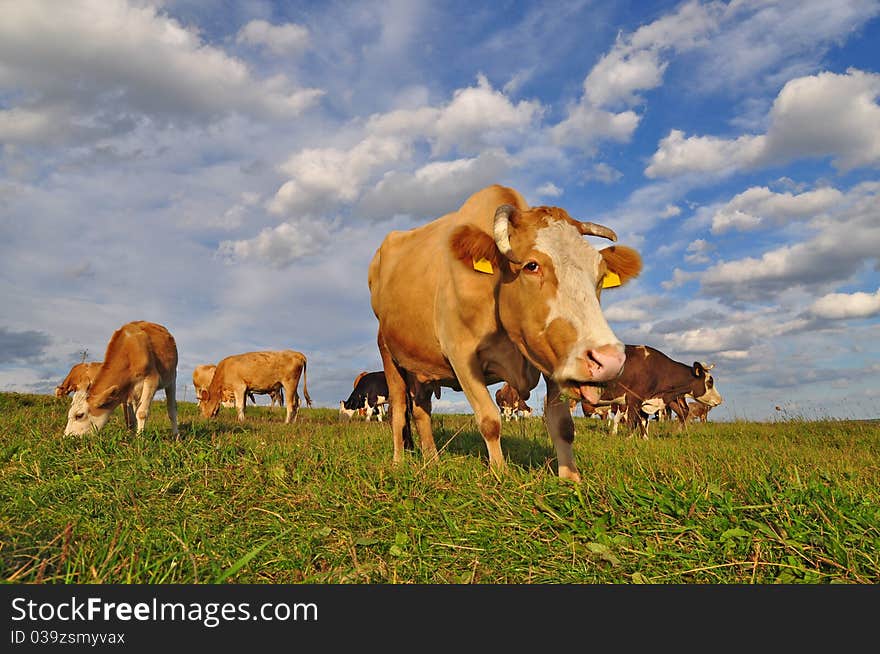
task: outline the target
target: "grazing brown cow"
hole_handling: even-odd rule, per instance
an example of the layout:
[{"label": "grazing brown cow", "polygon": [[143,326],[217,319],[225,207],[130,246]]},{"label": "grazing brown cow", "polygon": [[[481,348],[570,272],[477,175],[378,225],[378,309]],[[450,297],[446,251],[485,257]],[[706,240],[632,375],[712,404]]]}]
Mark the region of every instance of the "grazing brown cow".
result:
[{"label": "grazing brown cow", "polygon": [[[193,372],[193,382],[197,403],[201,403],[200,395],[202,390],[207,390],[210,384],[217,366],[209,363],[196,366]],[[276,389],[270,389],[267,394],[270,396],[271,402],[270,407],[278,406],[283,407],[283,392],[281,388]],[[226,388],[223,391],[223,398],[220,406],[229,408],[235,406],[234,394],[232,389]],[[253,392],[247,392],[247,397],[253,404],[257,404]]]},{"label": "grazing brown cow", "polygon": [[85,433],[92,429],[99,430],[106,424],[113,409],[129,400],[136,408],[134,417],[138,434],[143,431],[152,400],[157,390],[164,389],[166,398],[166,405],[174,436],[178,435],[176,396],[176,372],[178,356],[175,340],[165,327],[151,322],[135,321],[124,325],[114,332],[108,344],[102,367],[88,389],[75,391],[69,412],[65,435],[77,435]]},{"label": "grazing brown cow", "polygon": [[311,406],[311,400],[307,390],[306,358],[302,353],[291,350],[252,352],[229,356],[221,360],[218,364],[208,389],[203,389],[199,394],[201,414],[205,417],[212,417],[218,414],[225,389],[232,389],[239,421],[244,421],[245,396],[250,392],[262,394],[283,389],[286,395],[286,411],[285,424],[295,419],[299,405],[298,384],[301,375],[304,383],[304,396],[308,405]]},{"label": "grazing brown cow", "polygon": [[598,302],[601,288],[623,284],[641,271],[640,256],[627,247],[593,248],[582,236],[591,235],[617,240],[610,228],[572,219],[564,209],[544,206],[530,207],[516,190],[495,185],[475,193],[457,210],[420,227],[388,234],[371,261],[368,277],[372,307],[379,323],[377,340],[389,388],[395,463],[403,457],[403,432],[410,415],[406,410],[409,397],[424,459],[431,460],[438,455],[431,428],[431,393],[444,386],[463,391],[475,413],[476,421],[488,449],[490,466],[500,470],[506,466],[500,444],[501,416],[486,386],[506,380],[526,401],[543,374],[548,389],[544,420],[556,448],[559,477],[580,480],[573,454],[574,425],[561,391],[598,401],[598,385],[617,377],[625,361],[623,345],[606,322]]},{"label": "grazing brown cow", "polygon": [[522,399],[513,387],[506,383],[496,391],[495,396],[496,402],[501,410],[501,414],[504,419],[509,421],[531,416],[532,410]]},{"label": "grazing brown cow", "polygon": [[678,415],[680,423],[684,424],[686,413],[686,398],[690,397],[700,403],[715,407],[723,401],[715,386],[714,380],[709,370],[715,366],[694,362],[692,367],[676,361],[654,348],[643,345],[626,345],[626,365],[619,377],[609,382],[603,390],[601,400],[595,405],[610,404],[622,406],[627,426],[632,429],[638,426],[643,438],[648,438],[648,418],[668,406]]},{"label": "grazing brown cow", "polygon": [[698,402],[688,403],[688,412],[686,418],[686,422],[696,421],[706,423],[708,422],[708,412],[714,407]]},{"label": "grazing brown cow", "polygon": [[94,380],[104,362],[86,362],[75,364],[70,370],[68,374],[62,382],[55,389],[55,396],[59,398],[65,397],[78,390],[86,390]]}]

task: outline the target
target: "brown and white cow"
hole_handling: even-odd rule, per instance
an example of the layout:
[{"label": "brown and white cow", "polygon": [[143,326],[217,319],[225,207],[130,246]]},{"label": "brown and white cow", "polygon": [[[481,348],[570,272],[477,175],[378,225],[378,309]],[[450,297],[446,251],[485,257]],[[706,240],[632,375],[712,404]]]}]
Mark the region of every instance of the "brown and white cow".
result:
[{"label": "brown and white cow", "polygon": [[245,399],[248,393],[266,394],[283,389],[286,396],[286,410],[285,424],[295,419],[299,406],[299,396],[297,391],[300,375],[303,379],[304,394],[307,404],[311,407],[311,399],[307,391],[306,358],[302,353],[291,350],[251,352],[228,356],[218,363],[209,387],[199,393],[199,405],[203,417],[215,417],[219,411],[225,389],[231,389],[233,393],[239,421],[244,421]]},{"label": "brown and white cow", "polygon": [[556,448],[559,477],[580,480],[573,454],[574,425],[561,391],[598,400],[600,384],[618,376],[625,359],[623,347],[600,311],[599,296],[603,286],[620,285],[641,271],[641,259],[633,249],[613,246],[598,251],[583,236],[590,235],[616,240],[616,235],[607,227],[573,219],[563,208],[542,206],[530,207],[519,192],[496,184],[471,195],[459,209],[418,228],[388,234],[372,259],[368,276],[372,307],[379,323],[377,340],[389,387],[395,462],[402,460],[407,394],[412,398],[412,414],[421,438],[422,457],[430,461],[438,455],[431,428],[431,392],[445,386],[465,392],[488,450],[490,466],[500,470],[506,466],[500,444],[501,417],[486,385],[507,381],[525,401],[543,374],[548,389],[544,420]]},{"label": "brown and white cow", "polygon": [[142,432],[149,413],[150,405],[157,390],[165,390],[166,406],[174,435],[178,435],[176,396],[176,373],[178,354],[175,340],[165,327],[151,322],[135,321],[124,325],[113,333],[107,347],[103,364],[88,389],[75,391],[69,412],[65,435],[80,435],[93,429],[98,431],[106,424],[113,409],[118,405],[130,402],[136,407],[129,426],[136,421],[137,434]]},{"label": "brown and white cow", "polygon": [[702,404],[713,407],[721,403],[722,399],[709,372],[714,366],[696,362],[691,366],[675,361],[660,351],[645,345],[628,345],[626,347],[626,365],[618,378],[609,382],[603,390],[601,400],[593,404],[622,406],[624,419],[628,427],[634,429],[637,425],[643,438],[648,438],[648,419],[668,406],[678,415],[680,423],[684,424],[686,413],[686,398],[691,398]]},{"label": "brown and white cow", "polygon": [[708,413],[714,407],[699,402],[687,403],[688,411],[685,420],[687,422],[696,421],[706,423],[708,422]]},{"label": "brown and white cow", "polygon": [[[197,403],[201,404],[201,390],[208,390],[217,365],[209,364],[196,365],[193,374],[193,382]],[[284,403],[282,388],[270,389],[267,393],[270,397],[271,402],[270,407],[278,406],[282,408]],[[227,388],[223,390],[223,398],[221,401],[221,406],[227,408],[234,407],[235,403],[234,394],[232,389]],[[253,404],[257,404],[253,392],[247,392],[247,397]]]},{"label": "brown and white cow", "polygon": [[531,416],[532,410],[509,383],[505,383],[502,387],[497,390],[495,394],[495,399],[500,409],[503,419],[509,421]]},{"label": "brown and white cow", "polygon": [[65,397],[78,390],[86,390],[94,380],[103,363],[99,361],[97,362],[83,362],[74,365],[60,385],[56,386],[55,391],[55,396],[59,398]]}]

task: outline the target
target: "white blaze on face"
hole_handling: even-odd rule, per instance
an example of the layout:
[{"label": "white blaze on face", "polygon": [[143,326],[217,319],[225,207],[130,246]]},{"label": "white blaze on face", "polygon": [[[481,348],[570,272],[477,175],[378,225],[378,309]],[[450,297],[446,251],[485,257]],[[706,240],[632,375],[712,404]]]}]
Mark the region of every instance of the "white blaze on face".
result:
[{"label": "white blaze on face", "polygon": [[571,324],[577,335],[577,340],[570,351],[561,371],[557,371],[556,377],[560,379],[572,379],[581,377],[577,360],[588,350],[611,344],[619,344],[622,352],[623,347],[604,318],[596,292],[600,265],[602,260],[601,254],[589,244],[574,226],[562,221],[552,221],[550,225],[538,230],[534,247],[548,256],[552,261],[558,286],[555,298],[550,301],[546,327],[550,326],[553,320],[562,319]]},{"label": "white blaze on face", "polygon": [[710,407],[716,407],[722,403],[722,397],[715,387],[713,377],[707,374],[706,377],[706,392],[702,395],[698,397],[694,397],[694,399]]},{"label": "white blaze on face", "polygon": [[94,429],[96,431],[102,428],[108,422],[110,411],[104,412],[96,416],[90,414],[87,401],[87,392],[84,390],[79,390],[74,393],[71,406],[68,413],[68,422],[64,434],[65,436],[72,435],[83,435]]}]

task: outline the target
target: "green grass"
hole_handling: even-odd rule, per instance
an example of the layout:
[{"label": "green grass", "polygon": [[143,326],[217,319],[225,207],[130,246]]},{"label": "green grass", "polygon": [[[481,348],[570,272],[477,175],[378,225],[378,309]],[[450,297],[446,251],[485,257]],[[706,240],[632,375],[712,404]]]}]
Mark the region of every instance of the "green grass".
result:
[{"label": "green grass", "polygon": [[240,426],[230,408],[213,421],[202,419],[194,404],[181,404],[181,439],[172,439],[163,402],[155,402],[143,436],[126,432],[119,410],[100,434],[62,438],[69,401],[36,395],[0,394],[0,579],[16,583],[776,583],[879,583],[880,571],[880,425],[877,421],[802,421],[692,425],[685,434],[661,424],[648,440],[609,436],[599,421],[576,418],[575,453],[584,481],[579,485],[557,479],[553,451],[540,418],[503,425],[502,445],[510,469],[499,479],[488,469],[485,448],[471,415],[435,415],[434,427],[441,460],[425,468],[417,452],[398,468],[391,465],[391,438],[388,423],[340,422],[334,409],[301,409],[298,423],[284,426],[280,409],[250,408],[248,421]]}]

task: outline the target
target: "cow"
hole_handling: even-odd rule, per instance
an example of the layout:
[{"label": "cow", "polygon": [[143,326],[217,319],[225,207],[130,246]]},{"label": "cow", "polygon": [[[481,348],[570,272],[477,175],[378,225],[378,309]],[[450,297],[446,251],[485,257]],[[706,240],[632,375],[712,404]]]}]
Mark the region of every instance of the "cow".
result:
[{"label": "cow", "polygon": [[84,390],[88,388],[94,380],[103,363],[99,361],[97,362],[85,362],[74,364],[61,384],[55,387],[55,396],[59,398],[65,397],[78,390]]},{"label": "cow", "polygon": [[506,383],[496,391],[495,396],[496,402],[500,408],[502,417],[508,421],[531,416],[532,410],[522,399],[513,387]]},{"label": "cow", "polygon": [[374,412],[377,416],[377,421],[382,422],[386,412],[386,408],[388,401],[388,389],[384,371],[362,373],[356,378],[353,390],[347,399],[340,402],[340,415],[350,418],[356,413],[364,415],[369,422]]},{"label": "cow", "polygon": [[713,377],[709,372],[714,366],[695,361],[692,366],[675,361],[655,348],[644,345],[629,345],[625,345],[626,363],[619,377],[607,383],[603,390],[601,400],[595,405],[614,404],[622,407],[624,420],[631,430],[638,426],[643,438],[648,438],[648,419],[668,406],[677,414],[680,424],[684,424],[686,413],[686,397],[711,407],[716,406],[722,402],[722,398],[715,386]]},{"label": "cow", "polygon": [[299,405],[298,384],[301,375],[303,379],[304,396],[309,407],[313,404],[307,390],[306,358],[302,353],[291,350],[251,352],[227,356],[218,363],[209,387],[200,391],[199,398],[199,407],[204,418],[214,417],[218,414],[225,389],[232,389],[239,422],[243,422],[246,396],[249,392],[264,394],[282,389],[287,394],[285,424],[295,421]]},{"label": "cow", "polygon": [[92,430],[100,430],[107,422],[112,411],[117,405],[129,402],[135,406],[131,420],[126,415],[126,422],[131,429],[136,421],[136,433],[142,433],[154,395],[159,388],[165,391],[166,407],[174,436],[178,436],[176,389],[178,354],[175,339],[163,325],[144,321],[133,321],[122,326],[114,332],[109,341],[101,368],[90,386],[75,392],[69,412],[65,435],[80,435]]},{"label": "cow", "polygon": [[615,336],[602,313],[599,301],[601,288],[622,285],[641,272],[641,259],[634,249],[615,245],[597,251],[582,236],[593,235],[616,241],[616,234],[608,227],[572,219],[564,209],[546,206],[530,207],[519,192],[495,184],[472,195],[458,209],[415,229],[388,233],[371,261],[368,272],[371,306],[378,321],[377,342],[389,387],[394,464],[403,460],[403,433],[412,416],[421,439],[421,454],[429,462],[438,456],[431,428],[431,396],[443,386],[463,391],[475,414],[476,422],[487,447],[491,469],[501,472],[506,466],[500,444],[501,416],[486,386],[505,380],[526,400],[543,375],[547,388],[544,420],[556,448],[559,478],[581,480],[573,455],[574,424],[562,395],[563,391],[598,401],[599,385],[617,377],[625,361],[623,343]]},{"label": "cow", "polygon": [[[202,390],[209,387],[217,366],[213,364],[203,364],[196,366],[193,372],[193,382],[197,403],[201,402],[200,395]],[[283,407],[284,403],[283,389],[280,387],[271,389],[266,393],[270,396],[271,402],[270,407],[275,407],[277,402],[278,407]],[[227,388],[223,390],[223,398],[221,401],[221,406],[226,408],[235,406],[234,394],[232,390]],[[246,397],[254,404],[256,404],[254,393],[249,391]]]},{"label": "cow", "polygon": [[708,422],[708,413],[713,407],[699,402],[687,403],[688,411],[686,415],[685,422],[689,422],[694,421],[706,423]]}]

